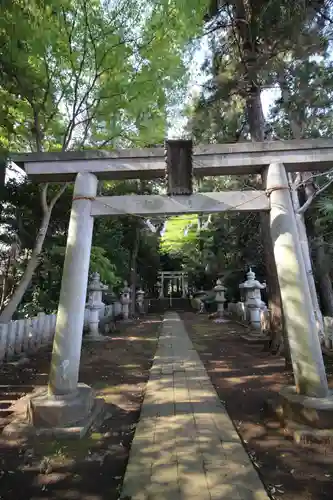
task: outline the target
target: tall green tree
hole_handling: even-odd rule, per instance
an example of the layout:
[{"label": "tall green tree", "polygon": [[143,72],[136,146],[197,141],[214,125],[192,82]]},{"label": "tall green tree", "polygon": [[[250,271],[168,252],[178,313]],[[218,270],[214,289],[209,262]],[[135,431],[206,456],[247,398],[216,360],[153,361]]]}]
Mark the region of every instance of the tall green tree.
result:
[{"label": "tall green tree", "polygon": [[[62,0],[52,1],[34,0],[28,5],[22,0],[17,0],[13,3],[5,2],[4,15],[0,22],[0,43],[3,49],[0,59],[0,90],[4,95],[0,131],[7,150],[43,151],[91,148],[111,148],[161,142],[166,132],[168,106],[182,94],[186,80],[184,49],[188,48],[191,37],[201,29],[199,21],[203,14],[205,2],[198,1],[191,7],[192,17],[181,2],[120,0],[116,2],[102,2],[95,0]],[[42,216],[35,243],[20,282],[0,316],[0,321],[5,322],[11,318],[21,300],[39,263],[53,208],[67,187],[61,185],[55,190],[48,185],[42,185],[40,194]]]},{"label": "tall green tree", "polygon": [[[271,137],[270,126],[265,122],[261,100],[261,92],[265,87],[279,84],[276,71],[278,62],[290,58],[299,44],[313,54],[312,42],[316,39],[316,48],[328,22],[326,18],[328,2],[286,2],[282,0],[256,1],[231,0],[222,2],[212,2],[207,28],[212,55],[211,61],[206,64],[211,76],[203,92],[196,110],[199,116],[205,113],[223,117],[231,116],[230,125],[222,124],[220,130],[227,140],[253,140],[262,141]],[[273,317],[273,327],[281,327],[281,302],[271,242],[267,229],[268,221],[264,214],[261,223],[270,301],[270,307]],[[214,139],[217,135],[216,130],[209,129]],[[258,187],[266,179],[258,179]]]}]

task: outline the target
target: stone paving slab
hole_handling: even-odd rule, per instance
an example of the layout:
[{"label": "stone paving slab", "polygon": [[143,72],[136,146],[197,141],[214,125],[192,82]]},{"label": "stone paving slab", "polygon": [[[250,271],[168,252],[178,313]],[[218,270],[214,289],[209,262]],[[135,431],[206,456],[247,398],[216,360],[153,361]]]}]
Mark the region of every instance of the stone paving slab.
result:
[{"label": "stone paving slab", "polygon": [[125,500],[268,500],[269,498],[255,470],[223,405],[219,399],[203,365],[188,336],[184,325],[177,313],[171,312],[165,314],[158,346],[147,387],[140,418],[132,445],[121,496]]}]

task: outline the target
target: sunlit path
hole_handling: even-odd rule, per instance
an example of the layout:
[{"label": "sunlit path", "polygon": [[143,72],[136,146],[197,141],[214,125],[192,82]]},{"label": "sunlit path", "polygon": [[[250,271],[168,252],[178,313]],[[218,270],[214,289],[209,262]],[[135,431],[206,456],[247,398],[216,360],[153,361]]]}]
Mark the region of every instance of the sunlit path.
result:
[{"label": "sunlit path", "polygon": [[269,499],[223,405],[218,398],[204,367],[188,336],[183,323],[177,314],[169,312],[165,316],[161,334],[142,408],[140,420],[135,433],[125,477],[121,498],[135,500],[188,500],[192,499],[209,500],[265,500]]}]

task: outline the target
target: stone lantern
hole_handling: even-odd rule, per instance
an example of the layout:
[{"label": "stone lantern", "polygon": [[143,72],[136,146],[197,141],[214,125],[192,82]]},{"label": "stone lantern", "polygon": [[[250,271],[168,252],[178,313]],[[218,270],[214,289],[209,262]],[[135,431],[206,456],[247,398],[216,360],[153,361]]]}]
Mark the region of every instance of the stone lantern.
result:
[{"label": "stone lantern", "polygon": [[140,314],[144,314],[144,299],[145,293],[142,289],[141,286],[140,288],[136,293],[136,300]]},{"label": "stone lantern", "polygon": [[224,316],[225,290],[226,290],[220,279],[218,279],[214,288],[215,294],[215,300],[217,304],[217,309],[218,317],[221,318]]},{"label": "stone lantern", "polygon": [[93,339],[99,339],[104,337],[99,333],[99,325],[100,319],[104,314],[105,305],[102,300],[102,293],[108,290],[108,286],[104,285],[100,280],[100,275],[96,272],[91,275],[91,281],[88,286],[88,302],[87,307],[89,311],[89,317],[88,321],[89,333],[88,338]]},{"label": "stone lantern", "polygon": [[261,284],[258,280],[255,279],[255,274],[251,268],[247,274],[247,280],[239,286],[245,293],[245,305],[250,314],[250,323],[255,329],[260,330],[261,328],[261,310],[266,308],[265,303],[261,299],[261,290],[267,287],[265,283]]},{"label": "stone lantern", "polygon": [[131,301],[130,294],[130,289],[128,285],[128,283],[125,279],[124,283],[124,287],[122,291],[120,301],[122,305],[122,310],[123,318],[126,322],[129,318],[129,305]]}]

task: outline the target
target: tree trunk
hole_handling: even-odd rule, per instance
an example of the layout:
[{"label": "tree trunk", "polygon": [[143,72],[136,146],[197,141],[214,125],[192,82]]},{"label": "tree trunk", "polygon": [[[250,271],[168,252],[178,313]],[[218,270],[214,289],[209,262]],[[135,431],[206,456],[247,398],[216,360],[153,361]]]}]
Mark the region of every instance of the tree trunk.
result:
[{"label": "tree trunk", "polygon": [[[324,328],[323,319],[318,300],[317,292],[313,273],[313,269],[309,244],[304,217],[305,216],[297,211],[300,209],[300,200],[296,189],[292,189],[292,202],[295,213],[298,233],[300,239],[303,258],[306,271],[309,288],[318,329],[319,338],[322,340],[324,335]],[[299,117],[291,107],[291,100],[290,93],[285,74],[285,70],[282,62],[278,72],[278,78],[282,99],[286,107],[293,138],[299,140],[303,138],[303,127]],[[301,181],[304,179],[304,174],[299,172],[295,177]],[[290,185],[293,185],[294,180],[291,174],[289,174]]]},{"label": "tree trunk", "polygon": [[8,294],[8,281],[10,270],[10,269],[12,262],[11,255],[9,254],[7,258],[7,261],[5,265],[5,269],[3,273],[2,279],[1,294],[0,306],[0,310],[2,310],[3,306],[4,306],[5,300]]},{"label": "tree trunk", "polygon": [[318,283],[320,291],[320,296],[324,313],[327,316],[333,317],[333,302],[332,283],[328,272],[325,263],[326,258],[323,239],[319,237],[319,241],[315,243],[314,247],[317,272]]},{"label": "tree trunk", "polygon": [[5,185],[6,167],[6,160],[0,154],[0,188],[1,188]]},{"label": "tree trunk", "polygon": [[[314,245],[313,246],[315,257],[317,281],[323,308],[325,315],[333,317],[333,291],[332,284],[327,266],[325,264],[326,258],[324,245],[325,243],[322,236],[318,236]],[[309,182],[305,182],[304,192],[306,200],[311,199],[316,189],[313,183],[309,179]],[[302,177],[304,181],[311,176],[311,172],[305,172]]]},{"label": "tree trunk", "polygon": [[[247,13],[243,0],[234,0],[234,5],[235,9],[233,21],[240,39],[240,58],[244,67],[244,78],[247,87],[244,95],[246,103],[246,107],[247,117],[252,141],[265,141],[265,120],[262,107],[261,96],[261,90],[257,70],[257,62],[258,56],[256,43],[251,30],[251,19],[248,19]],[[273,333],[282,332],[282,306],[277,271],[274,256],[272,240],[270,234],[270,214],[261,212],[260,216],[262,237],[263,242],[265,263],[267,278],[268,305],[271,312],[271,328]],[[259,186],[265,185],[265,178],[259,175],[258,180]]]},{"label": "tree trunk", "polygon": [[[305,266],[308,284],[317,325],[319,338],[323,341],[324,335],[324,330],[323,317],[320,308],[317,293],[313,272],[313,269],[310,251],[307,233],[303,214],[299,213],[300,203],[296,189],[292,189],[292,200],[295,213],[298,233],[300,240],[304,264]],[[290,185],[292,185],[294,181],[291,174],[289,174]],[[297,174],[298,178],[301,174]]]},{"label": "tree trunk", "polygon": [[42,187],[41,196],[41,200],[43,211],[43,216],[32,253],[22,277],[12,296],[0,315],[0,323],[7,323],[11,320],[13,315],[16,311],[31,281],[33,274],[39,263],[39,260],[48,228],[53,208],[68,185],[66,184],[59,190],[48,204],[47,199],[47,194],[48,186],[47,184]]},{"label": "tree trunk", "polygon": [[16,311],[31,281],[33,274],[39,263],[39,259],[42,249],[51,216],[52,208],[50,208],[43,216],[40,227],[31,256],[21,279],[12,296],[0,315],[0,323],[7,323],[11,320],[13,315]]}]

